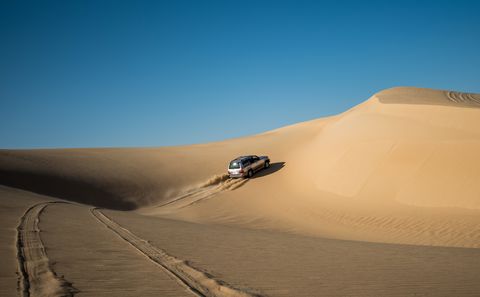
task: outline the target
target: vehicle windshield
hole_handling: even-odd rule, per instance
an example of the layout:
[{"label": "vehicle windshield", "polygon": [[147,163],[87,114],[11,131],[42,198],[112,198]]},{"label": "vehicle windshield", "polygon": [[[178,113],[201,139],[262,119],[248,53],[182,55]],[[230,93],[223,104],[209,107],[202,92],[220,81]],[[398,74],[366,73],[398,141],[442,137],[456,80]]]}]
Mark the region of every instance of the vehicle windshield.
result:
[{"label": "vehicle windshield", "polygon": [[238,161],[232,161],[229,166],[229,169],[239,169],[240,167],[240,162]]}]

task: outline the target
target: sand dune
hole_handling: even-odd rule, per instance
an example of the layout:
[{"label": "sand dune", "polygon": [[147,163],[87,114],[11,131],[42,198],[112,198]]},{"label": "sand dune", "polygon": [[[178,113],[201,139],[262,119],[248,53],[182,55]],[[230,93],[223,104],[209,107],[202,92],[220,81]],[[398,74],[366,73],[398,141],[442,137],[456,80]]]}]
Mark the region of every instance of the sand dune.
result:
[{"label": "sand dune", "polygon": [[[365,102],[338,116],[310,121],[282,128],[254,136],[213,143],[180,147],[120,149],[8,150],[0,151],[0,177],[3,184],[100,207],[129,210],[138,209],[141,213],[197,222],[243,225],[252,228],[265,228],[325,237],[383,242],[470,247],[480,247],[480,222],[477,217],[480,206],[480,129],[480,106],[476,103],[479,95],[417,88],[394,88],[377,93]],[[282,162],[282,169],[248,181],[226,179],[224,175],[226,163],[235,156],[250,153],[269,155],[273,162]]]},{"label": "sand dune", "polygon": [[[115,149],[0,150],[0,184],[5,186],[2,191],[2,211],[19,202],[10,198],[20,196],[25,214],[18,227],[19,245],[37,245],[37,250],[26,248],[27,254],[19,254],[21,273],[29,292],[41,292],[47,289],[62,294],[76,291],[76,282],[85,289],[89,282],[66,266],[61,269],[74,278],[73,286],[55,273],[36,233],[22,231],[38,228],[36,218],[44,208],[46,201],[61,199],[79,204],[67,210],[91,221],[89,227],[101,222],[129,243],[138,242],[137,251],[155,260],[178,279],[162,281],[173,297],[185,294],[185,288],[174,288],[179,280],[192,292],[205,296],[237,296],[264,291],[277,296],[289,294],[269,290],[268,284],[260,282],[261,291],[251,289],[235,291],[241,285],[235,277],[223,279],[226,274],[209,274],[188,264],[189,257],[195,257],[194,252],[182,255],[163,249],[168,240],[156,246],[146,241],[155,235],[145,233],[142,240],[139,220],[169,225],[176,230],[177,226],[199,226],[203,233],[217,225],[242,235],[251,232],[278,232],[278,236],[306,236],[320,240],[332,239],[340,248],[341,240],[433,246],[479,248],[480,241],[480,95],[456,92],[414,88],[392,88],[373,95],[370,99],[339,115],[296,124],[253,136],[211,143],[177,147]],[[247,154],[270,155],[272,167],[259,172],[251,179],[231,179],[226,176],[226,164],[235,157]],[[128,210],[133,219],[126,220],[136,235],[118,225],[99,211],[87,212],[92,206],[115,210]],[[65,254],[54,249],[52,253],[62,263],[73,261]],[[19,194],[7,186],[46,195],[39,199],[33,193]],[[237,275],[240,279],[250,283],[258,283],[247,275]],[[142,266],[140,270],[158,274],[156,268]],[[9,227],[15,221],[6,215],[3,219]],[[119,242],[114,247],[120,253],[129,253],[125,247],[118,248]],[[62,239],[47,233],[50,243]],[[38,261],[44,266],[29,266],[28,261]],[[81,233],[81,223],[71,225]],[[131,258],[124,265],[142,260]],[[99,230],[96,238],[108,236]],[[467,285],[464,296],[468,296],[471,285]],[[211,275],[223,277],[219,283]],[[15,250],[13,243],[4,250]],[[111,212],[119,219],[124,215]],[[57,228],[50,222],[50,230]],[[307,289],[304,296],[312,296]],[[381,291],[384,296],[395,296]],[[11,270],[11,262],[5,269]],[[35,288],[35,280],[41,284]]]},{"label": "sand dune", "polygon": [[[278,154],[286,164],[285,169],[263,179],[254,181],[232,193],[226,192],[204,203],[180,210],[172,218],[180,218],[192,221],[235,223],[268,229],[272,228],[325,237],[399,243],[478,247],[480,240],[478,214],[480,206],[480,158],[477,153],[480,148],[480,109],[459,104],[448,100],[448,92],[408,88],[395,88],[378,93],[364,103],[341,115],[320,121],[314,121],[278,130],[279,134],[297,131],[316,130],[312,135],[291,141],[295,144],[289,152]],[[279,147],[274,145],[272,151]]]}]

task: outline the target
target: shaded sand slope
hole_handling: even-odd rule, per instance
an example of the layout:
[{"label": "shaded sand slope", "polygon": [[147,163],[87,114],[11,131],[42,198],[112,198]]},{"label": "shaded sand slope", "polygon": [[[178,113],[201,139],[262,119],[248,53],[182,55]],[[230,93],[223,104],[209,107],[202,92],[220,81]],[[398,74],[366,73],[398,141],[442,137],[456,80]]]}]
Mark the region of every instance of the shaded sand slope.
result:
[{"label": "shaded sand slope", "polygon": [[[377,93],[365,102],[340,115],[297,124],[250,137],[192,146],[137,149],[76,149],[66,150],[0,151],[0,179],[1,183],[88,204],[117,209],[139,209],[141,213],[197,222],[240,225],[252,228],[276,229],[297,233],[333,238],[416,244],[473,247],[480,247],[480,153],[480,110],[478,102],[479,95],[414,88],[394,88]],[[250,153],[270,155],[272,162],[279,162],[269,171],[260,173],[253,179],[233,187],[222,175],[229,160],[236,156]]]},{"label": "shaded sand slope", "polygon": [[[6,187],[0,186],[0,239],[0,254],[2,262],[0,269],[0,296],[140,296],[199,296],[180,283],[177,279],[126,243],[100,222],[92,215],[90,207],[80,206],[45,196]],[[19,239],[21,245],[16,245],[17,225],[22,235]]]},{"label": "shaded sand slope", "polygon": [[66,204],[56,204],[48,207],[42,215],[41,224],[43,240],[48,248],[48,255],[56,263],[54,268],[57,273],[66,277],[79,292],[78,296],[198,296],[188,291],[160,267],[126,243],[109,229],[101,224],[91,213],[89,208]]},{"label": "shaded sand slope", "polygon": [[[9,205],[11,215],[1,217],[2,227],[0,234],[6,240],[0,242],[2,260],[15,259],[14,232],[8,232],[6,226],[14,229],[26,209],[33,205],[47,205],[39,217],[38,225],[51,267],[56,274],[72,284],[77,296],[196,296],[149,258],[153,254],[146,255],[121,238],[115,231],[98,220],[95,215],[102,212],[115,224],[120,224],[121,232],[135,234],[137,244],[153,247],[154,252],[160,249],[176,259],[174,265],[187,265],[210,279],[218,280],[217,284],[228,284],[237,291],[248,295],[229,293],[223,290],[218,294],[205,296],[383,296],[477,296],[480,289],[480,249],[475,249],[382,244],[318,238],[265,230],[257,230],[232,226],[198,224],[142,215],[132,212],[92,209],[91,207],[66,203],[41,203],[51,199],[27,192],[1,187],[0,192],[1,201]],[[2,265],[0,269],[2,273],[2,296],[17,296],[15,265]],[[42,278],[46,285],[52,284],[48,279]],[[194,280],[202,279],[193,275]]]},{"label": "shaded sand slope", "polygon": [[229,226],[197,224],[137,215],[130,212],[106,211],[104,212],[120,224],[151,243],[182,259],[188,259],[192,266],[198,267],[238,288],[255,291],[265,296],[342,296],[403,296],[477,296],[480,289],[480,249],[433,247],[371,243],[324,239],[264,230],[254,230]]}]

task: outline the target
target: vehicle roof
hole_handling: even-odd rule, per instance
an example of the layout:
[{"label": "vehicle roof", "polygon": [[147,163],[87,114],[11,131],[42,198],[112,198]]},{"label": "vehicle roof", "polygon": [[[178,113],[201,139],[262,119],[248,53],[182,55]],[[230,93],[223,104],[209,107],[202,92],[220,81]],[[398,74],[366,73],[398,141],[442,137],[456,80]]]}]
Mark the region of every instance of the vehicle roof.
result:
[{"label": "vehicle roof", "polygon": [[248,158],[253,157],[257,157],[254,155],[248,155],[244,156],[240,156],[231,161],[231,162],[236,161],[241,161]]}]

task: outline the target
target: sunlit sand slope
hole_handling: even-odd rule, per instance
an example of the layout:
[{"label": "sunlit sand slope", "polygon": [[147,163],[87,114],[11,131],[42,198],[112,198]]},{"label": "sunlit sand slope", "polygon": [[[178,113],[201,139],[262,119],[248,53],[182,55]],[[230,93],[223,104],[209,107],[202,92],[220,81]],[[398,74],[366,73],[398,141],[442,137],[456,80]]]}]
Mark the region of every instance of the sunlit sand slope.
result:
[{"label": "sunlit sand slope", "polygon": [[[395,88],[378,93],[362,104],[336,117],[281,129],[277,133],[313,129],[315,133],[304,138],[285,142],[283,146],[292,145],[291,150],[281,154],[281,161],[286,162],[284,168],[272,174],[251,180],[244,186],[232,192],[223,192],[209,200],[172,212],[171,217],[195,221],[204,221],[240,224],[261,228],[287,230],[293,232],[335,238],[417,244],[478,247],[480,243],[479,221],[480,192],[480,110],[475,103],[455,102],[448,99],[452,92],[407,88]],[[478,95],[454,93],[463,98],[477,98]],[[274,153],[277,145],[270,148]],[[156,213],[155,209],[145,213]]]}]

